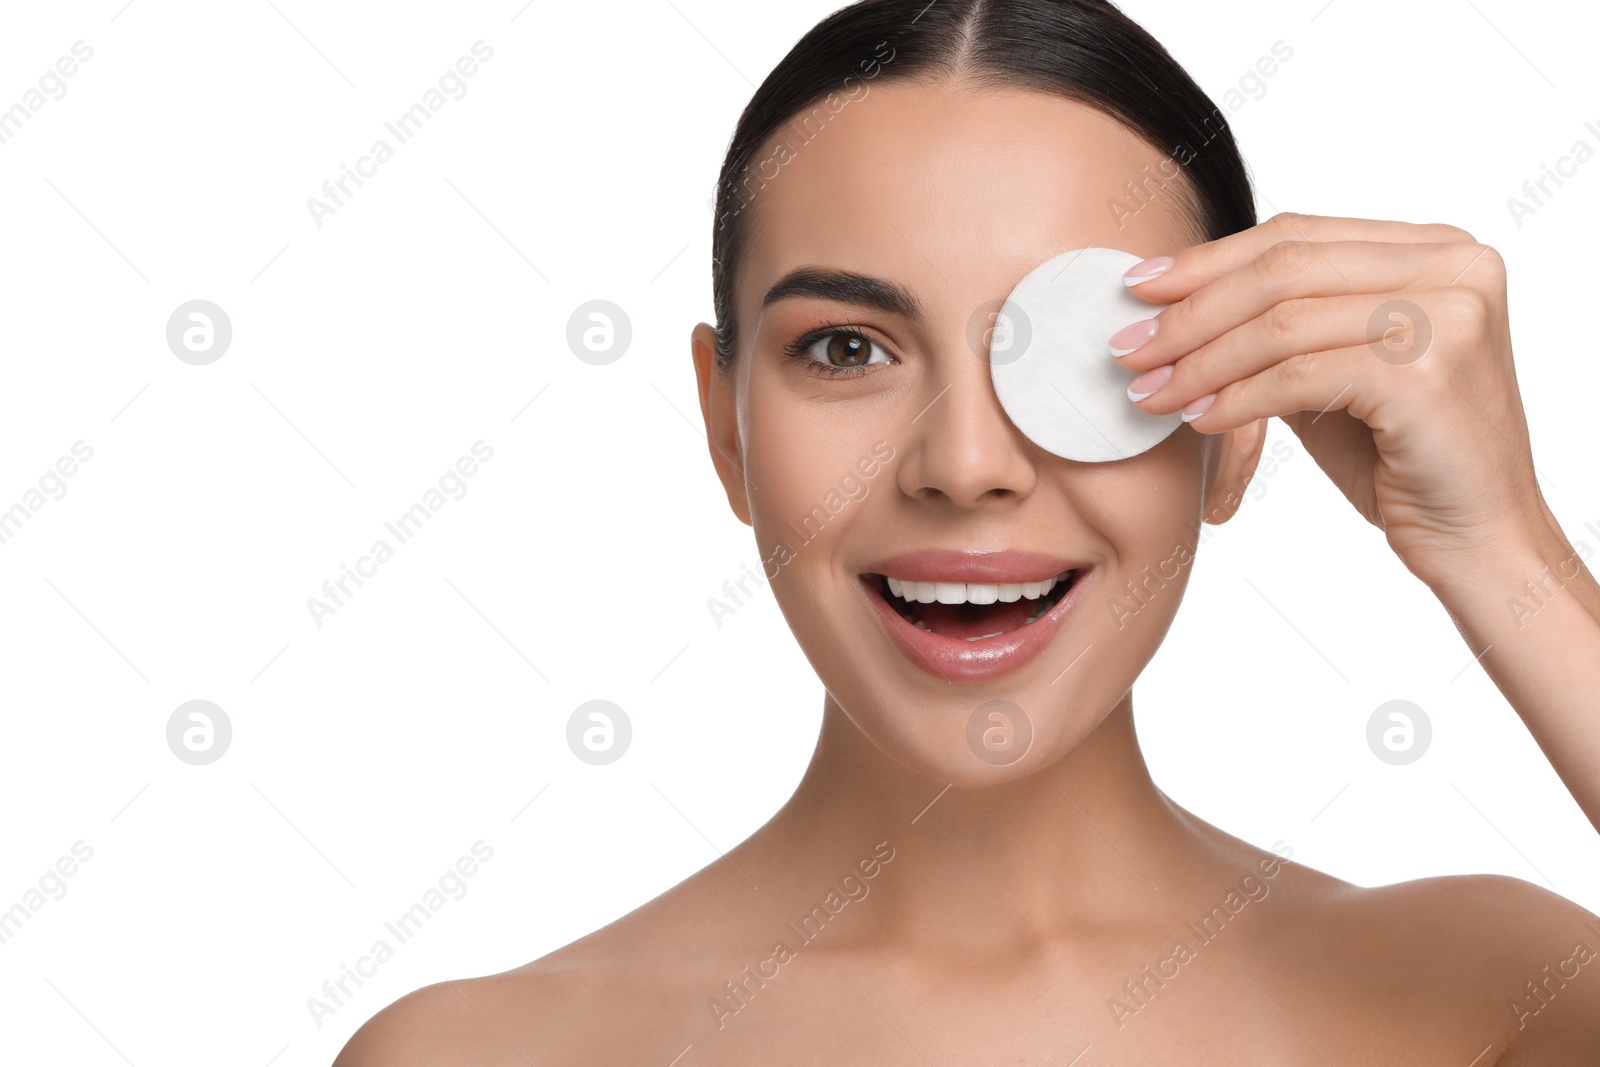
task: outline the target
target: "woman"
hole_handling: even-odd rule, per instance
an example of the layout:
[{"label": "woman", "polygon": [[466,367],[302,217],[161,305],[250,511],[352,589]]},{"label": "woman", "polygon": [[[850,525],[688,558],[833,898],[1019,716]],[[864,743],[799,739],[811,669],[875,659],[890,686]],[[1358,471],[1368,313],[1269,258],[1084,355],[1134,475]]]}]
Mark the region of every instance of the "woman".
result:
[{"label": "woman", "polygon": [[[1130,615],[1106,609],[1145,566],[1194,550],[1202,521],[1221,524],[1237,509],[1275,415],[1441,602],[1588,815],[1600,827],[1600,591],[1538,494],[1513,368],[1501,257],[1452,226],[1283,215],[1256,226],[1246,173],[1219,112],[1160,46],[1109,4],[1092,0],[865,0],[824,19],[773,70],[742,116],[723,169],[714,246],[715,326],[697,325],[691,342],[711,458],[735,515],[752,526],[778,603],[827,692],[821,736],[805,778],[783,810],[723,859],[606,928],[507,974],[428,986],[387,1007],[352,1039],[337,1064],[1156,1063],[1571,1065],[1600,1063],[1600,918],[1561,897],[1510,877],[1451,877],[1363,889],[1232,837],[1173,804],[1150,779],[1134,733],[1130,688],[1173,622],[1188,568]],[[1153,449],[1124,462],[1073,464],[1034,447],[998,405],[981,341],[986,317],[1030,269],[1060,252],[1092,245],[1136,253],[1135,293],[1170,309],[1115,339],[1144,411],[1192,419]],[[1505,600],[1547,570],[1563,575],[1561,594],[1519,625],[1506,617]],[[1226,676],[1195,680],[1196,706],[1226,709]],[[1399,335],[1381,310],[1397,299],[1415,311]],[[916,582],[958,591],[929,605]]]}]

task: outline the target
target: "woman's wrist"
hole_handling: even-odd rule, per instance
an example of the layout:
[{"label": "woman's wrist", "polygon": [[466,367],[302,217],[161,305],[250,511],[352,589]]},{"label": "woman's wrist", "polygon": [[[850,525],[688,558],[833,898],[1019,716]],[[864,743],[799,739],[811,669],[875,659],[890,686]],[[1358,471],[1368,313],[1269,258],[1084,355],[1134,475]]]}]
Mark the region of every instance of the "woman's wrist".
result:
[{"label": "woman's wrist", "polygon": [[1484,645],[1497,639],[1511,640],[1527,632],[1530,620],[1564,597],[1600,627],[1600,585],[1584,562],[1590,548],[1575,548],[1541,498],[1541,521],[1500,539],[1480,554],[1455,561],[1426,583],[1458,623],[1470,620],[1473,630],[1485,638]]},{"label": "woman's wrist", "polygon": [[1448,567],[1449,578],[1430,584],[1477,660],[1528,729],[1593,826],[1600,831],[1600,717],[1595,714],[1594,694],[1600,691],[1600,588],[1575,547],[1554,523],[1541,520],[1524,529],[1524,536],[1500,540],[1494,549]]}]

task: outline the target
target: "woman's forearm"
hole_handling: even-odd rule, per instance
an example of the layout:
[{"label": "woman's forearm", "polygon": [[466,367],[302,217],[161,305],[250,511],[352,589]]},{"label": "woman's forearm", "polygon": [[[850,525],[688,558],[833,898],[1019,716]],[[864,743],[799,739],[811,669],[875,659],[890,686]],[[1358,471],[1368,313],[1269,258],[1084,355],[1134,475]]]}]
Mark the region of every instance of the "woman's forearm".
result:
[{"label": "woman's forearm", "polygon": [[1592,824],[1600,832],[1600,586],[1547,508],[1544,523],[1519,544],[1506,547],[1495,559],[1460,568],[1432,588],[1485,670],[1523,721]]}]

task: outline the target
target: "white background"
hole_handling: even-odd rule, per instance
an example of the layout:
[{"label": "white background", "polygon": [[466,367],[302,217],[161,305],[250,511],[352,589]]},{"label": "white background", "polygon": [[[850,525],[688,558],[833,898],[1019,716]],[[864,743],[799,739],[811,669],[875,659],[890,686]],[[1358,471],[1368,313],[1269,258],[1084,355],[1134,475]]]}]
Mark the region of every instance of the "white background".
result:
[{"label": "white background", "polygon": [[[0,1059],[75,1064],[327,1064],[359,1023],[407,990],[526,963],[616,918],[689,875],[756,829],[787,798],[811,752],[823,696],[768,593],[716,627],[704,602],[759,559],[751,533],[728,512],[701,435],[687,336],[711,312],[709,198],[735,119],[761,77],[832,2],[720,0],[314,5],[298,0],[7,5],[0,22],[0,109],[12,105],[80,39],[94,54],[1,150],[0,509],[13,505],[80,439],[94,454],[0,551],[4,726],[0,910],[18,902],[77,840],[94,854],[0,951]],[[1135,690],[1139,729],[1156,780],[1175,800],[1233,833],[1365,886],[1460,871],[1513,874],[1600,910],[1600,841],[1441,609],[1275,421],[1293,454],[1203,546],[1178,622]],[[1592,306],[1600,159],[1518,228],[1505,201],[1582,138],[1600,148],[1593,8],[1496,0],[1232,0],[1225,4],[1132,0],[1125,4],[1218,100],[1280,39],[1294,54],[1232,120],[1259,189],[1262,218],[1280,210],[1457,223],[1508,260],[1518,370],[1543,491],[1573,540],[1600,552],[1592,418],[1598,385]],[[495,451],[451,501],[319,629],[305,606],[479,439]],[[319,1028],[306,1004],[481,839],[494,854],[434,918]],[[494,56],[319,229],[305,206],[481,38]],[[624,707],[635,731],[626,755],[607,767],[580,763],[564,740],[572,709],[599,697]],[[203,368],[178,361],[164,340],[168,315],[189,299],[214,300],[232,319],[232,347]],[[591,298],[617,302],[633,322],[632,346],[608,367],[582,363],[565,344],[568,315]],[[1368,714],[1395,697],[1425,708],[1435,737],[1420,762],[1389,767],[1366,748]],[[225,708],[234,738],[220,761],[191,767],[167,749],[167,718],[192,698]]]}]

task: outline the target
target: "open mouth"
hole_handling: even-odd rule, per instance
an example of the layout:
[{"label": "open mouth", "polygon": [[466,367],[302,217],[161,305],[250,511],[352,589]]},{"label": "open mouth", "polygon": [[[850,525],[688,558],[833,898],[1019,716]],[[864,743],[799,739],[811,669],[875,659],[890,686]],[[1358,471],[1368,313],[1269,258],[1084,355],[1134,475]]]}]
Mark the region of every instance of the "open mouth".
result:
[{"label": "open mouth", "polygon": [[880,574],[863,575],[869,585],[911,626],[948,638],[975,642],[1012,633],[1039,620],[1067,595],[1081,571],[1070,569],[1044,581],[1017,583],[974,583],[906,581]]}]

